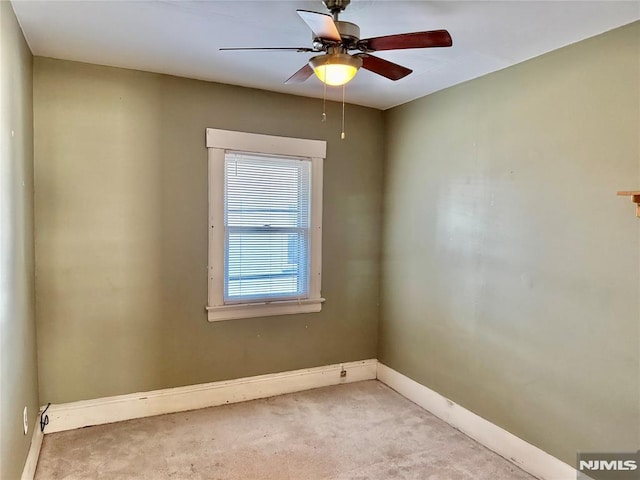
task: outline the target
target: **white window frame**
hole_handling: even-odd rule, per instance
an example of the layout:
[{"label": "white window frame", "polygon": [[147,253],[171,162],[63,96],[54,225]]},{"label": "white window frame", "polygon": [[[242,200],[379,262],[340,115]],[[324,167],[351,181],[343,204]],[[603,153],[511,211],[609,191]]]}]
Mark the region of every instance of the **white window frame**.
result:
[{"label": "white window frame", "polygon": [[[206,133],[206,146],[208,151],[209,205],[208,301],[206,308],[209,322],[235,319],[267,316],[319,312],[325,299],[321,297],[322,227],[322,198],[323,164],[326,153],[326,141],[283,137],[207,128]],[[224,267],[225,245],[224,206],[224,172],[225,154],[227,150],[270,155],[279,155],[293,157],[303,157],[311,161],[311,209],[309,295],[305,299],[281,301],[260,301],[238,304],[224,304]]]}]

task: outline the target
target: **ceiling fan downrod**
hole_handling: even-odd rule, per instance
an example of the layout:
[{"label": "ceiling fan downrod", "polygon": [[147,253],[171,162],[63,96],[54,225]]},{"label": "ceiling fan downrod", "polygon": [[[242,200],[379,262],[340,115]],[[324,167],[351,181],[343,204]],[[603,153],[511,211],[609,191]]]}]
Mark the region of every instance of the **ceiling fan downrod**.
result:
[{"label": "ceiling fan downrod", "polygon": [[346,9],[350,2],[350,0],[322,0],[328,10],[330,11],[333,17],[336,22],[340,13]]}]

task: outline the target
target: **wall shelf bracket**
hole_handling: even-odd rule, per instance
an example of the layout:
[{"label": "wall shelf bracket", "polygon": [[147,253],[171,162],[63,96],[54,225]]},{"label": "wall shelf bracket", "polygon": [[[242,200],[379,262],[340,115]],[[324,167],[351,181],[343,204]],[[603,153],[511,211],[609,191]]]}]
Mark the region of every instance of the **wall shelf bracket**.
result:
[{"label": "wall shelf bracket", "polygon": [[618,191],[617,194],[619,196],[630,196],[632,201],[632,202],[636,203],[636,216],[640,218],[640,191]]}]

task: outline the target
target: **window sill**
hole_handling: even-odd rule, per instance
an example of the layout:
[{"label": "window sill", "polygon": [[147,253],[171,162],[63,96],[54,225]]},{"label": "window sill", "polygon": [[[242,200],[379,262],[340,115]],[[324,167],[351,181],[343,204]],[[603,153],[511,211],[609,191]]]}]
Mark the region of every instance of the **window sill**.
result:
[{"label": "window sill", "polygon": [[215,306],[206,306],[209,322],[258,317],[320,312],[325,298],[312,299],[273,302],[265,303],[239,304]]}]

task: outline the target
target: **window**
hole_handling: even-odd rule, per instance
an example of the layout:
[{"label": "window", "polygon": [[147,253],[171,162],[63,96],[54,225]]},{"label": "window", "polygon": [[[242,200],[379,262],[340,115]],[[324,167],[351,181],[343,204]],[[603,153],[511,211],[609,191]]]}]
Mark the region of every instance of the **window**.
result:
[{"label": "window", "polygon": [[321,268],[322,167],[327,145],[322,141],[288,138],[212,129],[207,129],[207,143],[209,162],[209,249],[208,320],[213,321],[271,315],[318,312],[324,299],[320,296]]},{"label": "window", "polygon": [[309,297],[309,281],[310,190],[311,160],[287,157],[275,157],[230,151],[225,152],[225,191],[224,195],[225,233],[224,303],[240,303],[258,300],[289,300]]}]

